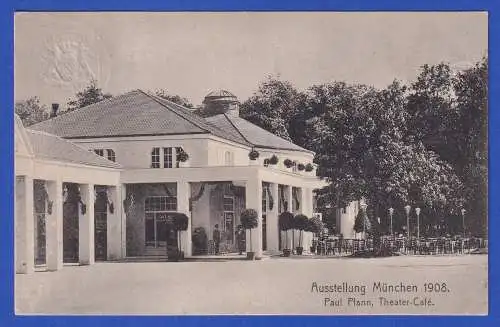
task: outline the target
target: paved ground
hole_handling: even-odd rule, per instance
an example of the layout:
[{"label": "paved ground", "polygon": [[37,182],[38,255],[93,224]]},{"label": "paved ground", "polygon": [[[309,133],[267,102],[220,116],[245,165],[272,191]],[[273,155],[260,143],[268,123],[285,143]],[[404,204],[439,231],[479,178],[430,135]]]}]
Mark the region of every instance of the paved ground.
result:
[{"label": "paved ground", "polygon": [[[487,255],[468,255],[452,257],[443,256],[429,257],[396,257],[376,259],[320,259],[310,260],[270,259],[252,262],[245,261],[168,263],[163,262],[123,263],[99,263],[92,266],[69,266],[58,272],[39,272],[29,275],[16,275],[16,314],[40,313],[57,314],[224,314],[412,314],[487,314]],[[396,284],[416,285],[419,290],[415,291],[385,293],[373,290],[373,282]],[[319,292],[324,284],[332,285],[345,283],[358,286],[357,293]],[[438,293],[423,292],[425,282],[446,283],[446,291]],[[366,286],[366,294],[362,295],[362,286]],[[388,301],[380,300],[381,295]]]}]

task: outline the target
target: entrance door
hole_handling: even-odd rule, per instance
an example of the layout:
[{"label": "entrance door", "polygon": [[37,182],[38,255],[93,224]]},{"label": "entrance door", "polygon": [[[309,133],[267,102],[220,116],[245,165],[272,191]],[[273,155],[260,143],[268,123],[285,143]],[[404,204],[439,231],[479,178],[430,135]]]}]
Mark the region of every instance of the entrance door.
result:
[{"label": "entrance door", "polygon": [[176,210],[176,198],[164,196],[155,196],[146,198],[145,203],[145,255],[166,255],[167,247],[172,243],[177,242],[177,237],[171,233],[171,228],[169,228],[168,215]]}]

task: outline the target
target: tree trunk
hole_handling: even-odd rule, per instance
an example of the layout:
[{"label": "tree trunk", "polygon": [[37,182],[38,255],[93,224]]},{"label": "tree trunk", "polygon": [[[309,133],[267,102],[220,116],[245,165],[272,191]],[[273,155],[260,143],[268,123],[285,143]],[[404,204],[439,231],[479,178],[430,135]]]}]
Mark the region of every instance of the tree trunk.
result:
[{"label": "tree trunk", "polygon": [[252,229],[249,230],[250,236],[250,251],[248,252],[253,252],[252,239],[252,233],[251,231]]},{"label": "tree trunk", "polygon": [[179,253],[181,250],[182,243],[181,240],[181,232],[179,231],[177,231],[177,240]]}]

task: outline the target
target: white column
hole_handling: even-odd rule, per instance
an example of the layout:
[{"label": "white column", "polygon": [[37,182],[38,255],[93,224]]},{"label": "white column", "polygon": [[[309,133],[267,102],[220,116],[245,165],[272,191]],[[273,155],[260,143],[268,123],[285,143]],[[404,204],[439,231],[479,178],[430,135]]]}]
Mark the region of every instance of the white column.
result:
[{"label": "white column", "polygon": [[[285,193],[285,200],[288,202],[287,211],[293,214],[294,214],[293,201],[293,188],[291,185],[287,185],[289,186],[286,186],[284,191]],[[294,240],[293,233],[294,235],[294,231],[293,229],[286,232],[288,234],[286,238],[287,240],[288,238],[288,243],[285,247],[289,249],[293,250],[294,246],[293,242]]]},{"label": "white column", "polygon": [[47,267],[49,271],[53,271],[60,270],[63,265],[63,199],[62,195],[63,191],[62,185],[62,181],[58,180],[59,181],[47,181],[47,186],[49,201],[52,201],[52,214],[47,214],[46,223],[46,238],[47,260]]},{"label": "white column", "polygon": [[177,211],[186,214],[188,217],[188,227],[186,231],[181,231],[181,250],[184,251],[184,256],[189,258],[192,254],[192,248],[191,217],[191,213],[189,209],[190,187],[189,182],[183,181],[177,183]]},{"label": "white column", "polygon": [[120,208],[121,230],[121,257],[124,258],[127,256],[126,249],[126,244],[127,246],[126,240],[127,240],[126,236],[127,220],[124,204],[124,202],[126,199],[127,194],[126,193],[126,184],[121,184],[121,186],[118,194],[120,194],[119,200],[120,204]]},{"label": "white column", "polygon": [[246,195],[246,209],[253,209],[257,212],[258,220],[258,224],[257,228],[251,230],[251,243],[250,240],[250,232],[248,229],[246,235],[247,239],[246,246],[247,252],[254,252],[256,257],[258,258],[262,257],[262,182],[260,178],[256,178],[246,181],[245,193]]},{"label": "white column", "polygon": [[[107,187],[108,198],[109,204],[108,203],[107,219],[107,260],[115,260],[123,258],[122,255],[122,228],[122,212],[121,189],[121,185]],[[110,212],[110,207],[111,203],[113,206],[113,213]]]},{"label": "white column", "polygon": [[270,183],[270,195],[274,202],[273,204],[273,208],[267,212],[267,228],[266,232],[267,236],[267,247],[269,252],[274,253],[279,253],[279,232],[280,234],[278,222],[279,210],[279,202],[278,183]]},{"label": "white column", "polygon": [[86,213],[82,215],[81,209],[80,207],[79,228],[79,263],[82,265],[89,265],[95,263],[95,243],[94,239],[95,231],[94,202],[95,204],[95,192],[93,184],[80,184],[80,193],[82,202],[86,205]]},{"label": "white column", "polygon": [[15,249],[16,273],[32,273],[34,270],[34,214],[33,189],[33,179],[27,175],[22,177],[16,177],[15,192]]},{"label": "white column", "polygon": [[[301,213],[308,217],[310,220],[312,216],[312,196],[311,189],[307,188],[301,188],[300,191],[300,198],[301,206],[300,204]],[[310,247],[312,244],[312,233],[310,232],[304,231],[303,234],[303,242],[302,246],[303,246],[305,252],[309,252]]]}]

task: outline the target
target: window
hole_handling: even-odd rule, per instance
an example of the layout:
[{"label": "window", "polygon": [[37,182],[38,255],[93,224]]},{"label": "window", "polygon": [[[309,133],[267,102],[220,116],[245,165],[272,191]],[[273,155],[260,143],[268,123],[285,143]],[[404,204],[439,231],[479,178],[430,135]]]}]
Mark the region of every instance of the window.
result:
[{"label": "window", "polygon": [[110,149],[107,149],[107,159],[114,162],[116,161],[116,158],[114,150]]},{"label": "window", "polygon": [[173,152],[171,147],[167,148],[163,148],[164,154],[163,167],[166,168],[172,168],[173,166]]},{"label": "window", "polygon": [[225,151],[224,156],[224,163],[226,166],[230,166],[234,165],[234,160],[233,153],[229,151]]},{"label": "window", "polygon": [[104,156],[104,150],[102,149],[94,149],[94,151],[97,155],[102,156]]},{"label": "window", "polygon": [[160,168],[160,148],[153,148],[152,152],[151,153],[151,168]]},{"label": "window", "polygon": [[176,196],[153,196],[145,198],[145,245],[151,247],[165,247],[167,242],[168,235],[168,231],[167,221],[169,217],[169,213],[177,211],[177,200]]}]

